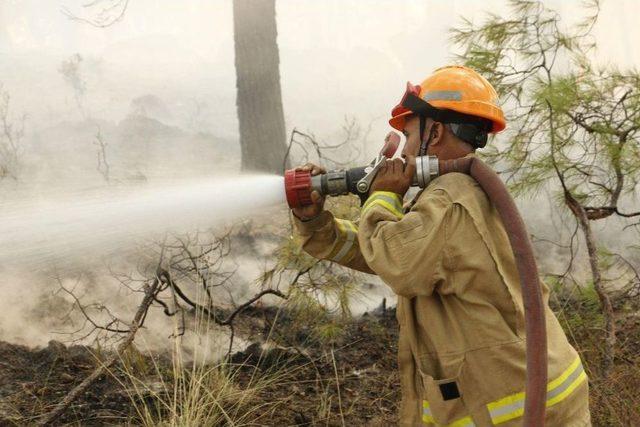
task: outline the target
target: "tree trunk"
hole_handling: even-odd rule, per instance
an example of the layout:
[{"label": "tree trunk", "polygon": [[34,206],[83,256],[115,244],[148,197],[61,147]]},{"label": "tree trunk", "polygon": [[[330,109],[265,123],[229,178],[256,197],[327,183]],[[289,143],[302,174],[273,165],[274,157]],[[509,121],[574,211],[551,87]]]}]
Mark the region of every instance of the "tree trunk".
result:
[{"label": "tree trunk", "polygon": [[233,0],[233,7],[236,74],[237,78],[237,106],[243,171],[259,171],[271,173],[281,173],[285,167],[286,135],[279,72],[279,57],[275,11],[275,0]]},{"label": "tree trunk", "polygon": [[594,288],[598,296],[605,322],[605,347],[603,352],[602,371],[604,378],[608,377],[610,371],[614,364],[615,349],[616,343],[615,316],[610,298],[603,288],[598,255],[595,240],[586,211],[571,195],[565,193],[565,200],[578,221],[584,235],[587,247]]}]

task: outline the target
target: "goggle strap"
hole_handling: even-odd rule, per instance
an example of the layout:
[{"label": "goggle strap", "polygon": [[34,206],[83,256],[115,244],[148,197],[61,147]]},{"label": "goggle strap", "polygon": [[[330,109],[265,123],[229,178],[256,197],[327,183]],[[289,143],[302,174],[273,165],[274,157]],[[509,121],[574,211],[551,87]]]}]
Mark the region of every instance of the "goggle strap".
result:
[{"label": "goggle strap", "polygon": [[414,94],[409,93],[403,98],[402,106],[419,115],[429,117],[436,121],[444,123],[448,123],[471,124],[476,126],[481,130],[485,132],[490,132],[493,124],[489,120],[460,113],[451,110],[443,109],[438,109]]}]

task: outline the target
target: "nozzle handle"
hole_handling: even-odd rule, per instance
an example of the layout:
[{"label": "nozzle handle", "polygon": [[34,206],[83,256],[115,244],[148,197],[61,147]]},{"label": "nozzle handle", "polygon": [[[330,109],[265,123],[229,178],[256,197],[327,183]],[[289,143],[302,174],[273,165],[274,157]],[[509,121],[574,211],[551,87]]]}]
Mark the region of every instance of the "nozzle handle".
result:
[{"label": "nozzle handle", "polygon": [[387,134],[385,138],[385,144],[380,152],[380,156],[387,158],[392,158],[395,154],[399,146],[400,142],[400,136],[396,132],[392,131]]}]

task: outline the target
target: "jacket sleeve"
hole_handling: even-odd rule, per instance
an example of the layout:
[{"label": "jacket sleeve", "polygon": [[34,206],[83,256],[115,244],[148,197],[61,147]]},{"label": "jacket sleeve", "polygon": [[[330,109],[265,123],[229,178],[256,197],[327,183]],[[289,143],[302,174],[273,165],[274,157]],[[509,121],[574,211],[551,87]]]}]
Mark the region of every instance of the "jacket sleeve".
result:
[{"label": "jacket sleeve", "polygon": [[366,273],[375,274],[369,267],[363,257],[359,247],[357,224],[351,221],[335,218],[331,212],[323,211],[319,216],[309,221],[302,221],[293,215],[295,233],[301,238],[303,249],[312,256],[319,259],[331,260],[341,265]]},{"label": "jacket sleeve", "polygon": [[448,195],[442,190],[424,191],[409,212],[405,215],[402,210],[402,200],[399,195],[389,192],[373,192],[363,207],[360,219],[360,229],[358,235],[361,251],[365,261],[393,290],[396,294],[409,297],[430,295],[439,281],[444,279],[443,254],[446,244],[447,224],[450,218],[453,204]]}]

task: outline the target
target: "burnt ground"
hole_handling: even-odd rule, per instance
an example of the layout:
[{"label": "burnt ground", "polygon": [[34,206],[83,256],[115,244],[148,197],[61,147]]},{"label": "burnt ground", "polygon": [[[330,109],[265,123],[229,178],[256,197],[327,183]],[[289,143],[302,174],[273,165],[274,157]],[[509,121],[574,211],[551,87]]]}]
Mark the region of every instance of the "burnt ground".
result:
[{"label": "burnt ground", "polygon": [[[400,396],[400,387],[397,366],[397,327],[395,311],[391,310],[384,315],[368,315],[346,325],[342,335],[333,342],[307,347],[304,355],[287,350],[273,350],[263,355],[257,346],[249,347],[245,352],[235,355],[233,361],[242,364],[243,368],[238,378],[239,383],[245,383],[253,374],[255,366],[267,375],[270,371],[280,373],[279,380],[260,392],[260,400],[278,402],[274,405],[254,411],[256,421],[262,425],[344,425],[356,425],[387,426],[395,424]],[[308,338],[297,336],[308,342]]]},{"label": "burnt ground", "polygon": [[[257,343],[234,355],[231,361],[236,368],[233,378],[236,388],[243,389],[260,376],[269,377],[276,372],[279,379],[251,395],[250,425],[284,426],[289,425],[362,425],[381,426],[394,425],[400,397],[396,358],[397,326],[393,310],[383,315],[370,315],[345,322],[339,334],[324,336],[321,344],[306,325],[281,314],[280,335],[276,334],[271,337],[277,346],[267,351]],[[98,357],[93,349],[81,346],[65,346],[53,340],[46,348],[36,349],[0,342],[0,426],[31,425],[95,368]],[[593,426],[621,426],[640,425],[640,316],[635,312],[620,312],[617,317],[619,343],[614,371],[604,379],[597,369],[602,353],[598,316],[591,318],[594,312],[578,305],[564,306],[570,316],[559,316],[570,338],[582,354],[590,379]],[[127,377],[121,370],[117,369],[104,376],[91,387],[66,412],[56,425],[140,425],[132,399],[126,391]],[[252,308],[245,316],[251,320],[244,329],[255,337],[265,335],[268,323],[255,321],[273,318],[273,310],[268,308]],[[152,383],[157,380],[157,369],[150,369],[149,357],[136,354],[128,363],[138,366],[138,376]],[[170,360],[154,355],[156,366],[170,367]],[[136,399],[152,399],[139,395]]]},{"label": "burnt ground", "polygon": [[[40,349],[31,349],[24,346],[0,342],[0,426],[30,425],[42,414],[61,399],[77,384],[90,374],[96,367],[98,359],[92,350],[83,346],[75,346],[67,347],[58,341],[50,341],[47,347]],[[129,412],[130,401],[115,377],[107,374],[93,384],[69,410],[62,419],[60,424],[79,420],[88,425],[103,424],[116,419]]]},{"label": "burnt ground", "polygon": [[[396,359],[397,328],[394,311],[389,311],[383,316],[368,315],[346,324],[339,337],[322,346],[316,344],[302,328],[294,339],[306,346],[280,346],[264,352],[258,344],[251,345],[245,351],[232,355],[232,365],[237,366],[234,378],[239,388],[245,387],[259,376],[271,377],[274,372],[279,378],[270,386],[260,390],[253,400],[251,417],[257,425],[341,425],[343,417],[347,425],[394,425],[400,395]],[[93,371],[99,362],[99,356],[94,349],[83,346],[67,346],[52,340],[46,348],[33,349],[0,341],[0,426],[16,426],[31,425]],[[68,410],[55,425],[109,425],[138,424],[136,410],[127,391],[127,375],[118,368],[96,381]],[[137,353],[135,359],[140,368],[137,377],[147,377],[150,382],[157,381],[158,367],[149,369],[149,357]],[[251,309],[248,318],[269,317],[274,313],[268,309]],[[166,357],[157,357],[154,366],[164,366],[169,374],[171,361]],[[337,397],[336,374],[339,382],[340,401]],[[255,398],[268,404],[255,405]],[[257,322],[250,322],[252,326],[246,329],[254,329]]]}]

